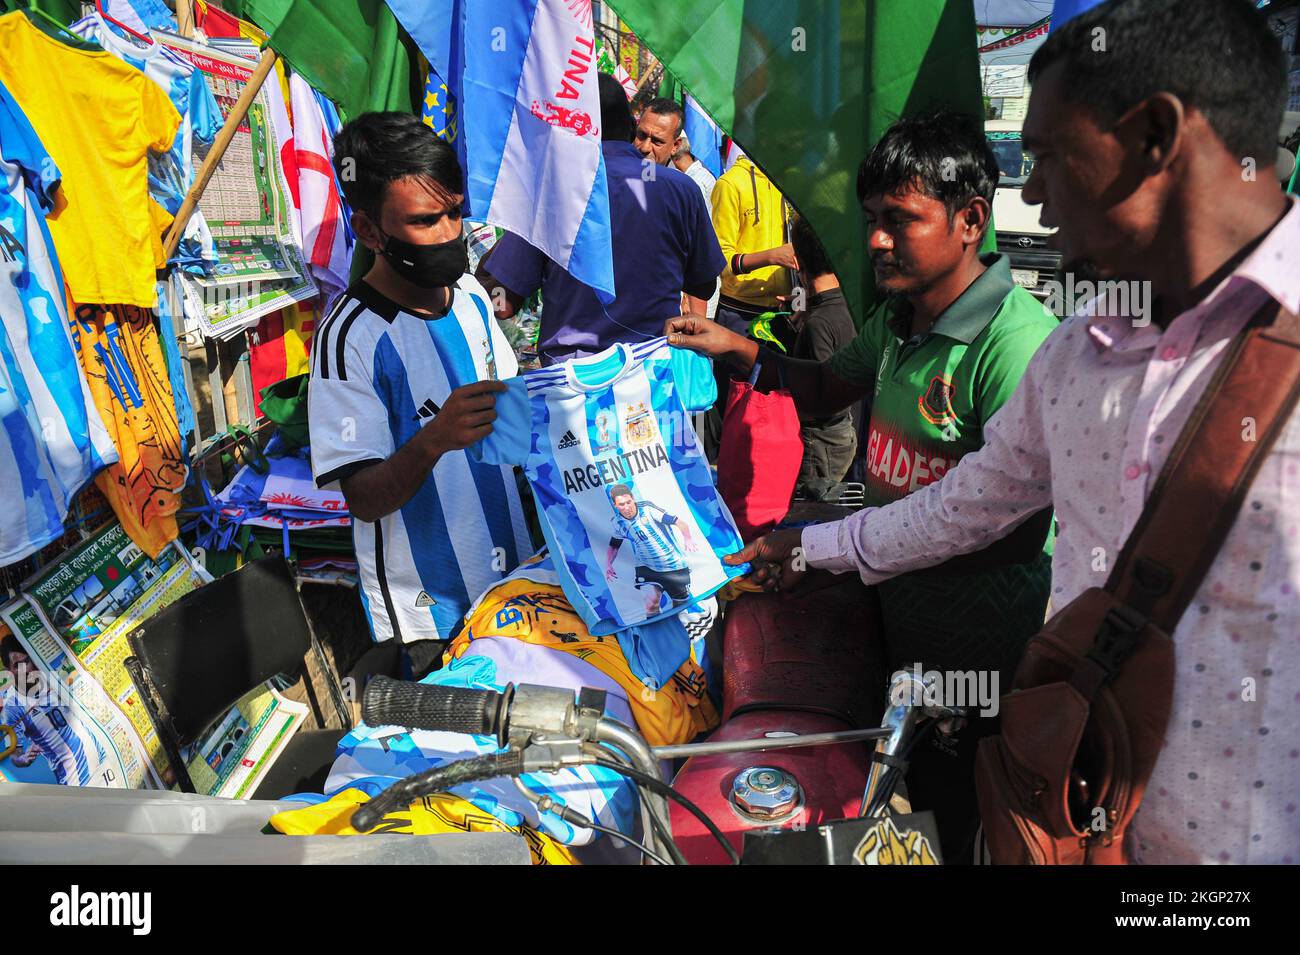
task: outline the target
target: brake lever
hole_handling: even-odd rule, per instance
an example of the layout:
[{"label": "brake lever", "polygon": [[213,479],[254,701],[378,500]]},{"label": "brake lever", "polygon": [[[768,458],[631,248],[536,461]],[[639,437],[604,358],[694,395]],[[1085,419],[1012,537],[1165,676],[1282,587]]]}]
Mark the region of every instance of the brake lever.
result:
[{"label": "brake lever", "polygon": [[949,707],[935,704],[923,707],[923,715],[936,721],[935,730],[945,736],[953,737],[968,725],[967,709],[963,707]]}]

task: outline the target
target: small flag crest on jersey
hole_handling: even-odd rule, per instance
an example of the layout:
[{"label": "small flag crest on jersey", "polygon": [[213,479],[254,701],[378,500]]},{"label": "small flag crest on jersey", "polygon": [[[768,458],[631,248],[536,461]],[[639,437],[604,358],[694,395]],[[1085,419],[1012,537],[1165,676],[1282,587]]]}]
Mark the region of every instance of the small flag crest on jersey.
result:
[{"label": "small flag crest on jersey", "polygon": [[490,4],[451,0],[388,0],[388,5],[447,86],[459,115],[475,117],[474,122],[462,124],[454,143],[466,175],[466,214],[518,235],[591,288],[607,303],[613,300],[614,287],[608,194],[601,146],[597,62],[590,0],[498,0]]}]

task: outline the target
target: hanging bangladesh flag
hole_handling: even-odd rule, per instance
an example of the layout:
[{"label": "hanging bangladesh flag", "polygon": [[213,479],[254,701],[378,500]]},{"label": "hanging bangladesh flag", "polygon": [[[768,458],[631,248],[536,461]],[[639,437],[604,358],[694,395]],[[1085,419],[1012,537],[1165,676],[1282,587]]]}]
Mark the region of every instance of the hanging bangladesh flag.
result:
[{"label": "hanging bangladesh flag", "polygon": [[239,7],[270,36],[269,44],[314,87],[336,102],[347,119],[369,110],[396,110],[415,113],[422,91],[424,76],[416,77],[412,66],[417,54],[383,0],[243,0]]},{"label": "hanging bangladesh flag", "polygon": [[744,0],[675,0],[669,14],[661,0],[607,0],[608,4],[705,111],[773,181],[818,233],[839,275],[851,308],[861,321],[863,301],[870,296],[870,271],[865,265],[863,220],[855,196],[856,169],[870,146],[894,120],[939,105],[984,117],[972,0],[792,0],[759,4]]}]

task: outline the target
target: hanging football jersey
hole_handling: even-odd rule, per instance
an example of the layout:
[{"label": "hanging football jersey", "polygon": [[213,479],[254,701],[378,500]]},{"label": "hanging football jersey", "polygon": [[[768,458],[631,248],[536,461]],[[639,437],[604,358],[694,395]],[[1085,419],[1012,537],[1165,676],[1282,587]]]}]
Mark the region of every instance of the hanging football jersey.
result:
[{"label": "hanging football jersey", "polygon": [[44,216],[53,208],[60,172],[6,89],[0,84],[0,485],[8,491],[0,516],[0,566],[17,562],[63,534],[63,523],[72,497],[94,474],[118,456],[91,397],[74,353],[68,327],[61,272]]},{"label": "hanging football jersey", "polygon": [[[193,142],[210,146],[222,124],[221,114],[215,99],[201,76],[192,65],[155,40],[150,46],[140,46],[118,35],[96,12],[69,26],[71,31],[102,46],[108,52],[143,73],[164,91],[182,119],[169,151],[148,156],[149,195],[173,216],[178,212],[193,181]],[[196,212],[187,223],[177,254],[177,260],[183,266],[208,272],[216,264],[217,256],[212,235],[204,215]]]},{"label": "hanging football jersey", "polygon": [[178,32],[178,24],[176,18],[163,0],[101,0],[100,5],[108,16],[130,28],[140,32],[154,29]]},{"label": "hanging football jersey", "polygon": [[[170,381],[181,442],[182,452],[188,451],[190,437],[196,430],[195,412],[189,397],[184,368],[185,359],[181,356],[178,335],[184,332],[185,315],[181,306],[184,301],[184,293],[179,272],[172,269],[166,279],[157,283],[158,303],[155,310],[158,317],[160,343],[165,360]],[[177,303],[178,309],[173,314],[172,303]]]},{"label": "hanging football jersey", "polygon": [[106,497],[127,534],[152,558],[179,534],[175,516],[188,472],[181,441],[168,370],[163,355],[157,328],[150,312],[129,306],[74,305],[73,343],[96,404],[121,458],[98,475],[95,484]]},{"label": "hanging football jersey", "polygon": [[723,564],[720,558],[743,547],[733,519],[717,492],[688,415],[712,405],[716,392],[710,361],[692,351],[671,348],[663,337],[635,345],[618,344],[596,355],[528,373],[508,381],[508,391],[498,397],[494,432],[470,449],[485,462],[522,465],[536,496],[542,526],[566,595],[593,634],[604,635],[672,616],[748,570]]},{"label": "hanging football jersey", "polygon": [[49,225],[70,292],[77,302],[127,304],[152,309],[155,304],[155,269],[163,265],[161,233],[172,216],[148,196],[148,152],[167,152],[174,143],[180,117],[164,93],[142,73],[97,46],[80,40],[75,47],[46,33],[22,11],[0,16],[0,77],[64,175]]}]

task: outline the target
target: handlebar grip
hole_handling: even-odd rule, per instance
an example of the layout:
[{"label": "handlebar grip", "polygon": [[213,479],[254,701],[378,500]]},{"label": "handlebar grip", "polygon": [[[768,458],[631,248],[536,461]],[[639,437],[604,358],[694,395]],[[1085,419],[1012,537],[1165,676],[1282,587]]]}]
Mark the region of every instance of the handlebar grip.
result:
[{"label": "handlebar grip", "polygon": [[505,736],[510,688],[503,694],[494,691],[424,684],[398,680],[376,675],[366,687],[363,698],[362,713],[364,722],[371,726],[395,725],[410,728],[493,736],[501,738]]}]

